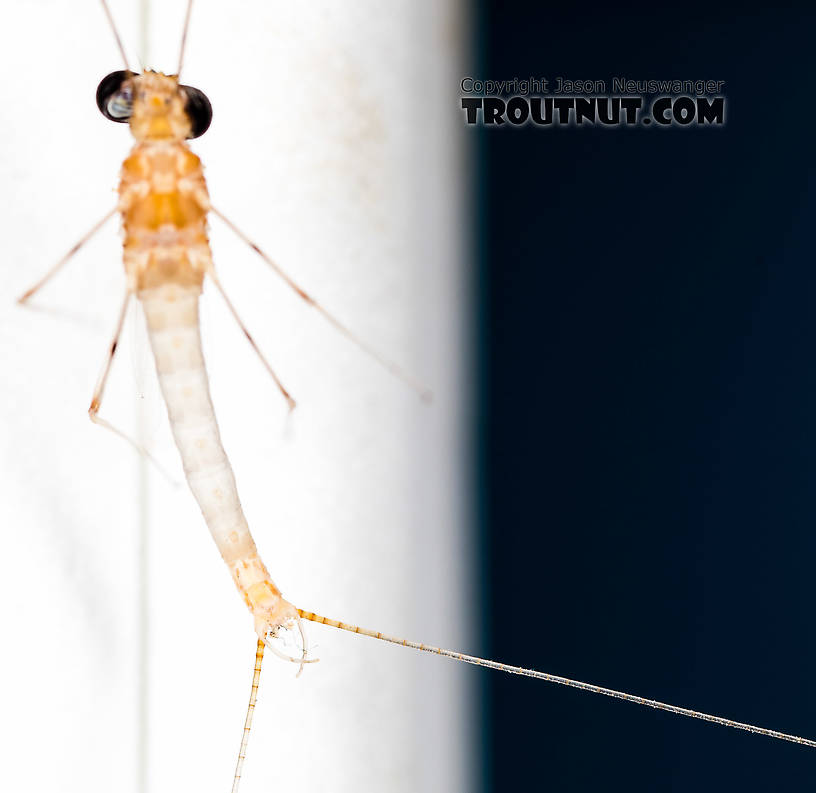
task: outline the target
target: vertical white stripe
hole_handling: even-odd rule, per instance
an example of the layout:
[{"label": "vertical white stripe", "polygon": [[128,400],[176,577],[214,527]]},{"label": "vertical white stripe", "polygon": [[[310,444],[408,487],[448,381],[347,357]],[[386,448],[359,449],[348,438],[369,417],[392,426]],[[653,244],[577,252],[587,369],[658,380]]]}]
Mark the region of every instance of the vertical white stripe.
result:
[{"label": "vertical white stripe", "polygon": [[[250,526],[276,583],[290,601],[374,627],[445,645],[472,647],[465,625],[462,490],[459,461],[462,404],[460,326],[466,307],[462,285],[458,177],[461,126],[455,96],[460,20],[453,2],[266,3],[244,2],[240,15],[222,2],[196,0],[183,80],[206,91],[215,108],[213,127],[194,147],[204,162],[213,200],[358,333],[435,389],[430,409],[325,325],[213,221],[214,259],[226,289],[299,405],[291,416],[218,299],[203,298],[203,340],[216,414]],[[20,762],[3,776],[8,788],[102,791],[116,778],[124,791],[135,790],[136,739],[138,461],[125,444],[91,424],[85,414],[123,284],[120,239],[112,228],[104,231],[46,292],[41,304],[71,311],[75,320],[4,306],[2,407],[8,430],[0,462],[8,487],[2,508],[7,546],[0,583],[6,630],[17,643],[4,668],[4,699],[14,716],[3,742]],[[272,790],[471,791],[464,772],[467,675],[448,663],[313,627],[308,629],[320,660],[295,681],[292,666],[267,658],[242,791]],[[113,204],[117,171],[131,144],[126,127],[104,122],[92,101],[97,82],[121,63],[97,4],[11,1],[0,53],[9,75],[25,68],[25,80],[8,81],[2,140],[7,266],[0,268],[7,296],[23,289]],[[239,743],[254,657],[253,621],[239,598],[186,487],[173,488],[149,470],[150,579],[149,791],[227,788]],[[128,324],[101,414],[132,433],[134,386]],[[152,67],[174,69],[185,3],[168,0],[150,14]],[[172,467],[179,458],[158,403],[146,406],[145,435],[163,464]],[[137,63],[140,10],[134,0],[112,0],[128,54]],[[37,588],[15,568],[24,557],[41,571]],[[29,713],[35,676],[45,680],[38,717]],[[70,71],[47,99],[48,124],[39,90]],[[30,747],[23,740],[29,727],[38,740]],[[52,645],[41,654],[44,625]]]}]

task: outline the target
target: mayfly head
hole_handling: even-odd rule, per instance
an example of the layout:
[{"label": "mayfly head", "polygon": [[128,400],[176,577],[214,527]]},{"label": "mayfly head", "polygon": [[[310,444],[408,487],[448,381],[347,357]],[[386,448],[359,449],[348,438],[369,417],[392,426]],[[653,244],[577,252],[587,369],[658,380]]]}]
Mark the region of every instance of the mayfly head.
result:
[{"label": "mayfly head", "polygon": [[129,123],[133,135],[138,141],[172,140],[179,141],[200,137],[209,128],[212,118],[212,107],[206,95],[196,88],[179,84],[177,76],[148,71],[140,75],[125,69],[109,73],[99,84],[96,94],[96,102],[101,113],[108,119],[121,123]]}]

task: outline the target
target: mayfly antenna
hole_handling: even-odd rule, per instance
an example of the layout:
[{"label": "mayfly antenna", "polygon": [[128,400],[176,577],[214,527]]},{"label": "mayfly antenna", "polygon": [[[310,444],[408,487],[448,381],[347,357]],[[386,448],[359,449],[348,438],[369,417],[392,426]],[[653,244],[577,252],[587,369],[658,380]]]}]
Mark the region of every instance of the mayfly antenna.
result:
[{"label": "mayfly antenna", "polygon": [[327,618],[305,610],[297,609],[301,618],[341,630],[360,634],[383,641],[442,656],[470,664],[513,674],[521,675],[610,697],[678,715],[710,722],[722,726],[745,731],[771,738],[795,743],[812,748],[816,748],[816,740],[809,739],[786,733],[745,723],[679,706],[544,672],[506,664],[416,642],[391,636],[374,631]]},{"label": "mayfly antenna", "polygon": [[106,0],[101,0],[102,5],[117,44],[119,50],[121,54],[127,71],[131,71],[129,64],[123,45]]},{"label": "mayfly antenna", "polygon": [[188,31],[192,8],[193,0],[188,0],[181,41],[178,66],[176,76],[180,76],[182,68],[186,45]]}]

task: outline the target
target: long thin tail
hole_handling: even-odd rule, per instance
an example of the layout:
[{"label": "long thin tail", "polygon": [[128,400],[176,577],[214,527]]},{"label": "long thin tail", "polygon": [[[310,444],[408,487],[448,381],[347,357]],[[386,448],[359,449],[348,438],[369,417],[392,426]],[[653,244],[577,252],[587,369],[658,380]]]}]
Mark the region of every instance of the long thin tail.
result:
[{"label": "long thin tail", "polygon": [[525,676],[602,695],[619,699],[682,716],[693,718],[775,739],[791,742],[816,749],[816,741],[790,734],[737,721],[600,686],[540,671],[514,666],[408,640],[395,637],[328,618],[302,609],[298,609],[301,618],[349,632],[360,634],[387,642],[446,657],[459,661],[508,673]]},{"label": "long thin tail", "polygon": [[239,787],[253,717],[256,704],[265,644],[259,639],[257,643],[255,663],[253,673],[251,692],[236,765],[232,789],[232,793],[237,793]]}]

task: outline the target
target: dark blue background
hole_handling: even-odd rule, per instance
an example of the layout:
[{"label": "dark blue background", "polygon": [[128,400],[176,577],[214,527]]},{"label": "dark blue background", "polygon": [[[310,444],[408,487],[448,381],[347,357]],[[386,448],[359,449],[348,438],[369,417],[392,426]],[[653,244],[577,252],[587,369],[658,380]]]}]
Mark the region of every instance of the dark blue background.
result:
[{"label": "dark blue background", "polygon": [[[486,651],[489,656],[816,738],[816,657],[813,568],[816,556],[816,272],[813,239],[815,10],[799,7],[752,9],[743,5],[589,5],[495,2],[480,6],[479,78],[523,77],[720,79],[726,81],[727,121],[725,128],[619,129],[470,129],[480,164],[481,331],[482,382],[480,494],[483,500]],[[798,791],[816,786],[816,751],[537,682],[486,672],[485,790]]]}]

